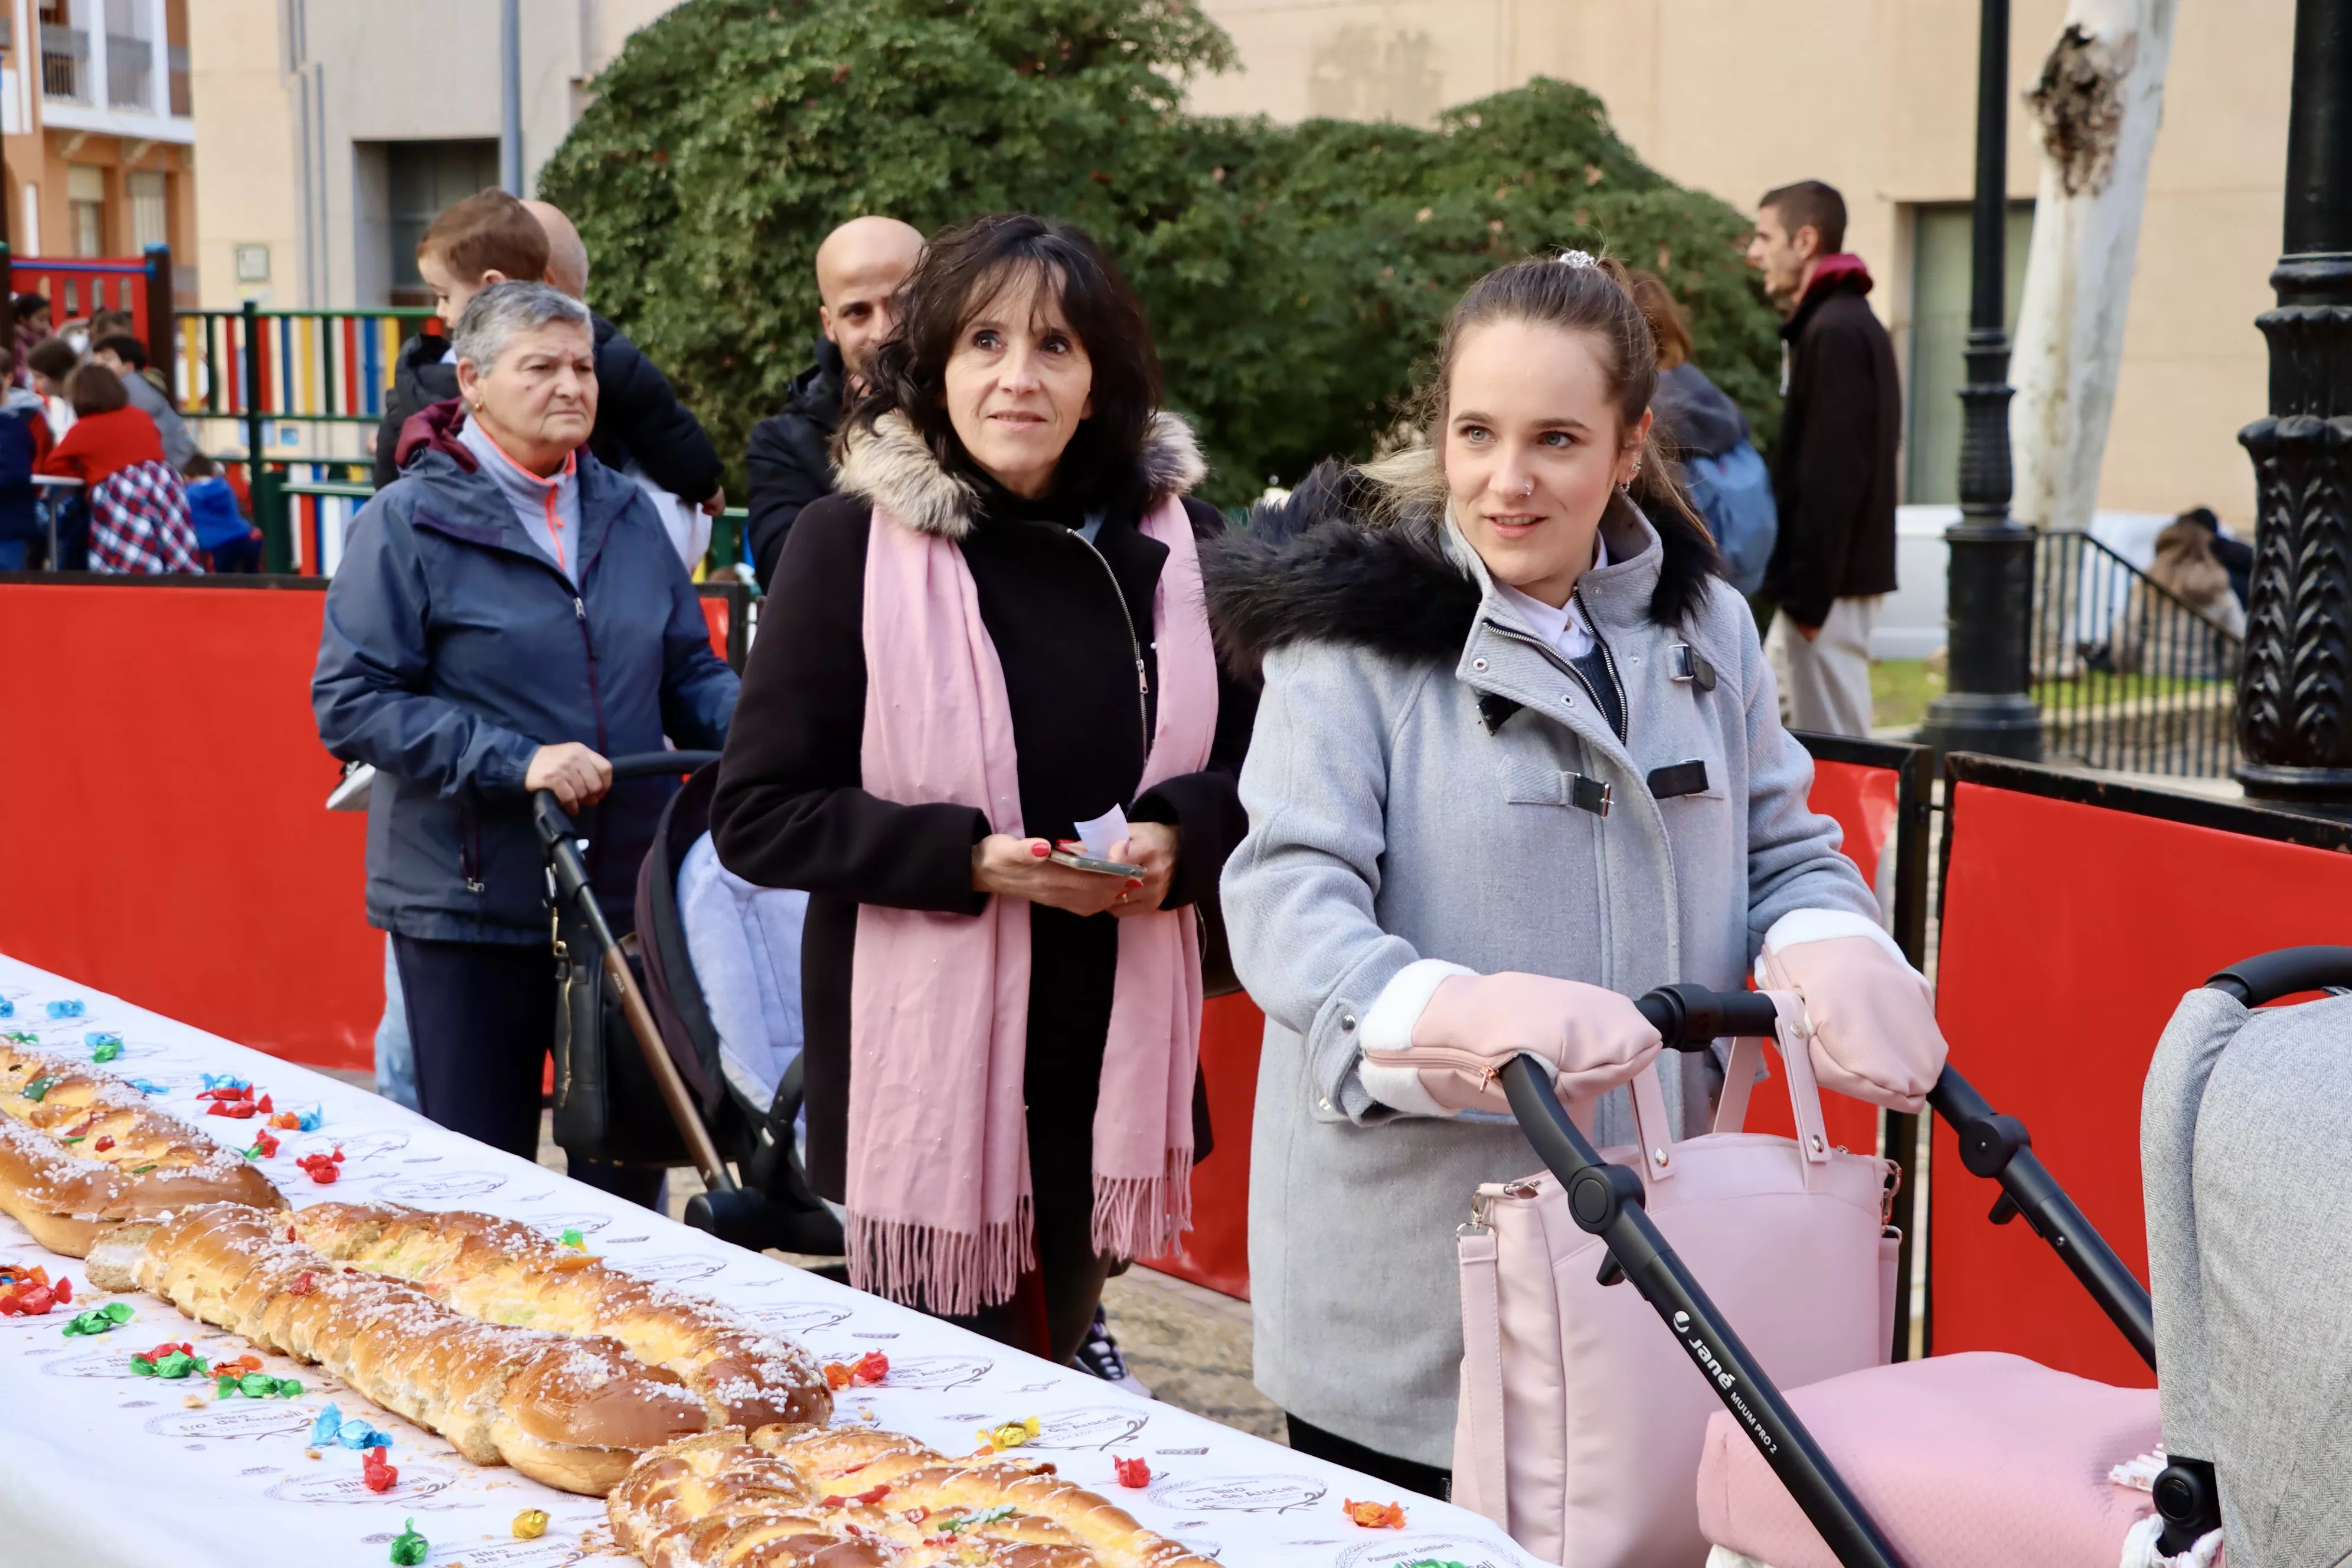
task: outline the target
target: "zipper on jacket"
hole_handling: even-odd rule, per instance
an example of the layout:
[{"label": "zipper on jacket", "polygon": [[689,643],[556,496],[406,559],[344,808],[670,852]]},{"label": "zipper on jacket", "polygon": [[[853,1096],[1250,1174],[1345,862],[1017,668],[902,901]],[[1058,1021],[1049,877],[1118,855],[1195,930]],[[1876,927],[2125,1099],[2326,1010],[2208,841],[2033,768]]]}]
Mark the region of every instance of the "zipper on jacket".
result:
[{"label": "zipper on jacket", "polygon": [[[597,669],[598,661],[584,608],[584,600],[576,592],[573,598],[576,619],[587,660],[587,669],[593,710],[596,719],[597,750],[600,755],[610,755],[605,718],[602,708]],[[586,866],[593,882],[601,867],[601,852],[604,835],[600,830],[591,838]]]},{"label": "zipper on jacket", "polygon": [[1621,743],[1630,743],[1631,712],[1630,692],[1610,647],[1591,614],[1582,595],[1582,585],[1580,581],[1570,595],[1579,609],[1584,612],[1587,628],[1602,655],[1604,664],[1618,692],[1619,707],[1623,718],[1623,731],[1620,736]]},{"label": "zipper on jacket", "polygon": [[1069,538],[1079,543],[1101,566],[1113,590],[1113,595],[1129,635],[1130,651],[1138,679],[1139,724],[1147,766],[1151,747],[1151,737],[1149,721],[1148,700],[1150,689],[1139,635],[1119,584],[1107,559],[1093,543],[1074,530],[1063,529]]},{"label": "zipper on jacket", "polygon": [[[1549,645],[1489,618],[1482,624],[1504,637],[1522,644],[1537,651],[1559,672],[1572,679],[1584,690],[1606,724],[1607,708],[1587,677]],[[1631,721],[1630,700],[1609,646],[1594,632],[1594,638],[1613,678],[1617,679],[1622,706],[1625,716],[1625,731],[1618,735],[1621,744],[1629,744]]]}]

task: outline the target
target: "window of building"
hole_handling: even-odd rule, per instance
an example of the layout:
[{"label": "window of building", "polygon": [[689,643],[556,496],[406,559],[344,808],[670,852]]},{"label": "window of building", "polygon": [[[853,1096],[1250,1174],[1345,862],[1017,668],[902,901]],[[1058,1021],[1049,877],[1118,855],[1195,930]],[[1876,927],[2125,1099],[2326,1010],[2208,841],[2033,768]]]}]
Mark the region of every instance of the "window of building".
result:
[{"label": "window of building", "polygon": [[166,175],[163,172],[138,170],[126,174],[125,184],[131,221],[132,251],[142,254],[149,246],[168,244],[170,240]]},{"label": "window of building", "polygon": [[[1965,353],[1970,305],[1972,214],[1968,203],[1921,205],[1913,208],[1913,279],[1905,497],[1907,503],[1956,503],[1963,409],[1957,393],[1967,381]],[[2007,331],[2014,336],[2032,226],[2033,203],[2011,202],[2007,214],[2005,270]]]},{"label": "window of building", "polygon": [[38,14],[44,95],[68,101],[87,102],[89,48],[86,32],[75,24],[68,0],[41,0]]},{"label": "window of building", "polygon": [[75,257],[99,257],[106,254],[106,196],[104,170],[95,165],[69,165],[67,172],[69,226]]},{"label": "window of building", "polygon": [[493,140],[392,142],[385,147],[392,298],[394,304],[428,304],[431,300],[416,268],[415,249],[431,223],[453,203],[499,183],[498,142]]},{"label": "window of building", "polygon": [[109,103],[113,107],[144,110],[152,106],[154,59],[146,0],[106,0],[104,10],[107,37],[106,70]]}]

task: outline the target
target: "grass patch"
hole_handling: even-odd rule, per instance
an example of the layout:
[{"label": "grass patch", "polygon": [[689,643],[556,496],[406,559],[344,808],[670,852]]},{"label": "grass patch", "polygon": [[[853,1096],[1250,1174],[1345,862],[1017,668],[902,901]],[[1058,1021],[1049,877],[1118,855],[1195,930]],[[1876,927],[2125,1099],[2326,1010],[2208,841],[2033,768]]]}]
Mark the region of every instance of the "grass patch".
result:
[{"label": "grass patch", "polygon": [[1874,660],[1870,667],[1874,725],[1878,726],[1916,725],[1923,721],[1929,703],[1946,690],[1946,677],[1939,671],[1930,670],[1925,660]]}]

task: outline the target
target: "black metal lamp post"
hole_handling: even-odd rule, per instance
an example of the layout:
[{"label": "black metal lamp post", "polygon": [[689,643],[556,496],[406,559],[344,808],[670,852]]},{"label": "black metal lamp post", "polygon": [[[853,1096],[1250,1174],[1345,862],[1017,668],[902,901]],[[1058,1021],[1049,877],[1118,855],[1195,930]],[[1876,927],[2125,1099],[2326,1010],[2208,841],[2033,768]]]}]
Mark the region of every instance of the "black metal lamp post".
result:
[{"label": "black metal lamp post", "polygon": [[2282,258],[2271,279],[2278,305],[2257,319],[2270,348],[2269,416],[2240,432],[2257,470],[2258,528],[2244,658],[2238,689],[2237,725],[2244,762],[2237,774],[2251,797],[2340,817],[2352,817],[2352,0],[2297,0]]},{"label": "black metal lamp post", "polygon": [[2010,517],[2012,482],[2008,409],[2012,389],[2007,383],[2010,351],[2005,327],[2006,145],[2009,35],[2009,0],[1982,0],[1980,24],[1970,327],[1966,348],[1968,384],[1960,392],[1964,416],[1958,480],[1962,521],[1948,530],[1948,691],[1929,705],[1922,737],[1939,752],[1961,750],[2039,761],[2042,748],[2039,709],[2030,695],[2029,623],[2032,590],[2034,534]]}]

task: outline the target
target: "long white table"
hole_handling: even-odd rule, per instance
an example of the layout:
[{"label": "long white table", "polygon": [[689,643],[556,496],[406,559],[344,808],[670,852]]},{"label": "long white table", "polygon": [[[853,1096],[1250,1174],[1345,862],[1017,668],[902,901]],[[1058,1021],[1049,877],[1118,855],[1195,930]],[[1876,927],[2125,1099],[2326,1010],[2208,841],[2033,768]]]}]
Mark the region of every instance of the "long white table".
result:
[{"label": "long white table", "polygon": [[[103,1069],[160,1087],[155,1101],[228,1142],[248,1146],[260,1121],[205,1117],[204,1074],[232,1074],[271,1094],[278,1110],[318,1107],[323,1119],[315,1133],[283,1132],[278,1155],[261,1163],[291,1202],[378,1201],[498,1213],[555,1234],[576,1229],[592,1251],[636,1274],[709,1295],[838,1361],[881,1349],[892,1365],[887,1384],[838,1395],[838,1421],[873,1421],[951,1453],[971,1452],[982,1427],[1036,1415],[1043,1430],[1032,1442],[1065,1476],[1118,1502],[1145,1524],[1229,1565],[1388,1568],[1430,1563],[1472,1568],[1535,1568],[1489,1521],[1054,1365],[687,1227],[449,1131],[373,1095],[0,955],[0,996],[15,1005],[0,1028],[38,1035],[46,1048],[87,1058],[90,1033],[119,1034],[124,1050]],[[412,1518],[437,1568],[553,1568],[615,1552],[600,1501],[551,1490],[504,1468],[471,1466],[443,1439],[373,1405],[314,1368],[265,1356],[265,1370],[305,1384],[296,1399],[215,1398],[210,1380],[166,1381],[133,1374],[129,1358],[169,1339],[232,1361],[254,1347],[149,1297],[88,1294],[80,1264],[45,1252],[15,1222],[0,1216],[0,1263],[39,1264],[75,1281],[74,1307],[0,1322],[0,1563],[104,1568],[313,1568],[389,1562],[389,1542]],[[313,1419],[329,1402],[392,1435],[398,1484],[381,1496],[362,1487],[361,1454],[337,1446],[309,1454]],[[110,1300],[134,1306],[131,1321],[96,1339],[61,1333],[75,1310]],[[1405,1530],[1363,1530],[1341,1511],[1346,1499],[1404,1502]],[[294,1162],[341,1147],[341,1179],[316,1185]],[[1154,1479],[1139,1491],[1116,1484],[1114,1456],[1147,1458]],[[526,1508],[551,1516],[543,1538],[516,1539],[511,1522]],[[50,1019],[48,1003],[81,1001],[83,1016]]]}]

